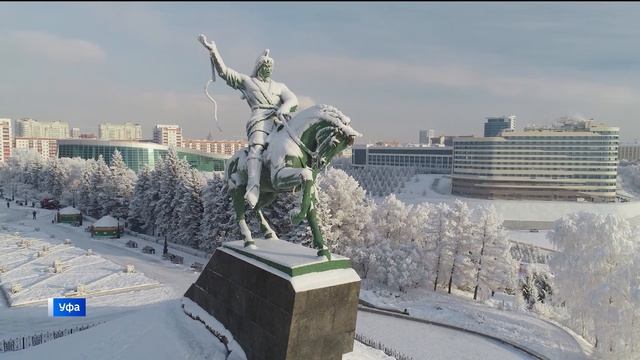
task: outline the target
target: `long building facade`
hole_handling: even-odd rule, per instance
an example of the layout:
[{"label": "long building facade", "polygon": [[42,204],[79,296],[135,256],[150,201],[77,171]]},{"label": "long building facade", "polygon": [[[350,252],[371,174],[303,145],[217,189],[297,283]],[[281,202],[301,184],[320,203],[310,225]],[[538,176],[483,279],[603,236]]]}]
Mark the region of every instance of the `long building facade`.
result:
[{"label": "long building facade", "polygon": [[444,146],[440,147],[432,146],[385,146],[363,145],[354,145],[352,151],[352,164],[359,166],[374,166],[379,165],[409,167],[415,167],[418,173],[451,174],[452,160],[453,148]]},{"label": "long building facade", "polygon": [[452,184],[452,193],[458,195],[487,198],[590,201],[599,202],[610,202],[616,200],[616,184],[618,160],[619,128],[596,124],[592,121],[565,120],[550,128],[527,129],[523,131],[503,132],[501,137],[458,138],[454,140]]},{"label": "long building facade", "polygon": [[[101,154],[107,164],[110,164],[112,154],[116,149],[121,152],[124,161],[127,166],[134,171],[137,172],[146,166],[152,167],[163,157],[167,154],[169,147],[151,142],[117,141],[107,141],[80,139],[74,140],[58,140],[58,157],[79,157],[85,159],[97,159]],[[210,154],[183,148],[176,148],[177,153],[180,158],[185,158],[191,166],[201,171],[224,171],[225,162],[230,156],[218,154]]]}]

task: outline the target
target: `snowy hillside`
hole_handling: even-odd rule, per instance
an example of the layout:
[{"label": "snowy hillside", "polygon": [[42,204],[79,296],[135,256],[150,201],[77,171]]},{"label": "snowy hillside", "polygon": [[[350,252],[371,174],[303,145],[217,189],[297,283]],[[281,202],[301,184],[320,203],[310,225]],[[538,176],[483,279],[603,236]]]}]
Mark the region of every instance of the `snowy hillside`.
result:
[{"label": "snowy hillside", "polygon": [[521,221],[552,222],[567,214],[580,211],[588,211],[603,214],[616,214],[628,219],[640,221],[640,201],[635,201],[624,203],[601,203],[558,201],[516,200],[489,200],[457,196],[451,195],[451,180],[448,176],[429,174],[419,174],[408,180],[404,189],[396,194],[397,198],[409,204],[416,204],[424,202],[436,203],[441,202],[453,203],[457,199],[464,200],[470,207],[475,208],[490,204],[494,206],[504,220]]}]

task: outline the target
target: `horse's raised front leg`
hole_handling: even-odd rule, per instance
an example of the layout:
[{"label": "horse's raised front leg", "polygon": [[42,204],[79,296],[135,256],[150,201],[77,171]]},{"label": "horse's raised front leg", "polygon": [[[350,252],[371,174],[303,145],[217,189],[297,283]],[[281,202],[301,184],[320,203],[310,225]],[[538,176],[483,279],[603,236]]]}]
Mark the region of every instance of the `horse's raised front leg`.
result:
[{"label": "horse's raised front leg", "polygon": [[318,249],[317,256],[326,256],[329,261],[331,260],[331,255],[329,250],[324,243],[323,236],[320,230],[317,218],[317,213],[314,202],[311,203],[310,208],[307,215],[307,219],[309,223],[312,232],[313,238],[314,247]]},{"label": "horse's raised front leg", "polygon": [[252,238],[250,230],[245,220],[245,201],[244,197],[245,187],[243,186],[231,190],[232,196],[233,204],[241,234],[244,236],[244,246],[247,247],[251,246],[255,246],[255,242]]},{"label": "horse's raised front leg", "polygon": [[267,239],[278,239],[277,235],[268,222],[262,213],[261,208],[268,205],[272,203],[275,198],[277,194],[275,193],[262,193],[258,202],[254,210],[260,221],[260,226],[262,232]]}]

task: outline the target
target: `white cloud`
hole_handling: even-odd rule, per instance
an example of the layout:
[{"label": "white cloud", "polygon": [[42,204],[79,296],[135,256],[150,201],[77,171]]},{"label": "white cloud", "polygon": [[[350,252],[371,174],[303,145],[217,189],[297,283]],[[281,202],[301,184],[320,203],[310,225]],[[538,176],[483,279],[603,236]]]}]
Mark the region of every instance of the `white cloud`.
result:
[{"label": "white cloud", "polygon": [[0,40],[4,40],[10,47],[21,53],[33,56],[43,57],[44,59],[63,63],[100,63],[105,61],[106,57],[106,52],[98,45],[89,41],[80,39],[63,37],[49,33],[36,31],[11,31],[0,35]]},{"label": "white cloud", "polygon": [[523,69],[520,75],[505,75],[506,72],[493,72],[479,64],[408,64],[396,61],[330,56],[306,56],[289,60],[285,66],[288,70],[323,81],[326,79],[347,84],[354,84],[362,88],[369,88],[368,83],[387,83],[391,86],[414,85],[439,86],[456,90],[464,90],[477,91],[507,99],[522,98],[547,101],[551,100],[564,101],[572,100],[597,101],[613,104],[630,104],[635,102],[639,94],[638,90],[628,86],[602,82],[585,78],[576,78],[577,75],[568,76],[542,75],[532,75],[533,71]]}]

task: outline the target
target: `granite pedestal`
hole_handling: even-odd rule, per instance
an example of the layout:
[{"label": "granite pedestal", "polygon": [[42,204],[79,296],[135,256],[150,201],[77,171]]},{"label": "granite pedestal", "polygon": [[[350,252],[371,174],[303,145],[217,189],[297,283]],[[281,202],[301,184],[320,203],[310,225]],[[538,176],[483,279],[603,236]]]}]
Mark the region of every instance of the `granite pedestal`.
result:
[{"label": "granite pedestal", "polygon": [[197,280],[184,294],[217,319],[227,328],[242,347],[249,360],[341,360],[343,354],[352,351],[355,332],[360,279],[350,265],[349,259],[334,255],[331,262],[316,255],[316,250],[279,240],[256,240],[257,249],[244,248],[241,241],[230,242],[217,249]]}]

